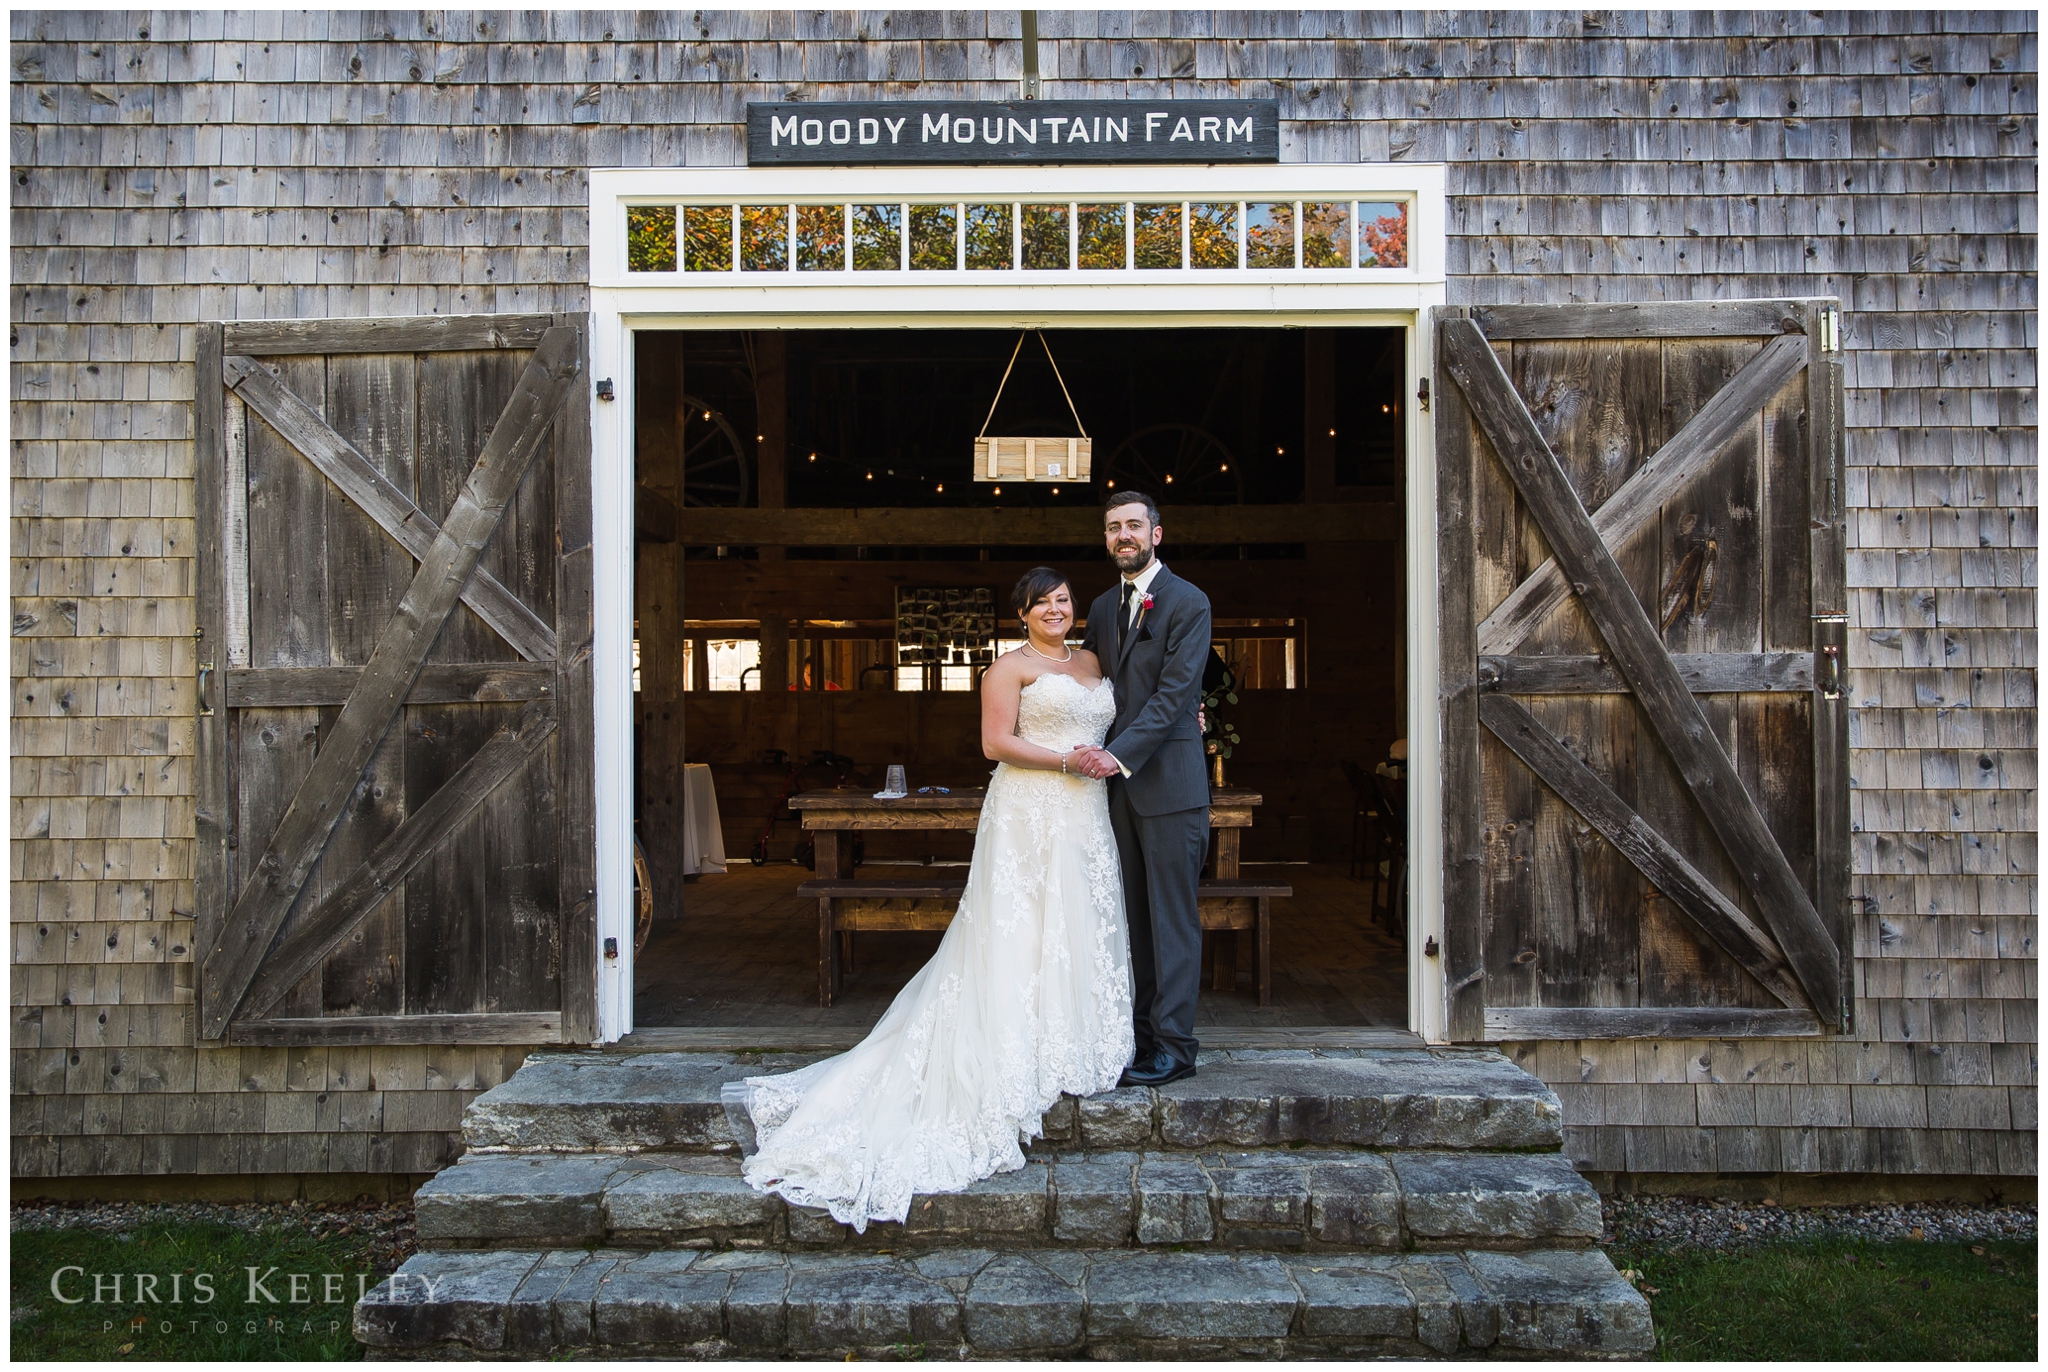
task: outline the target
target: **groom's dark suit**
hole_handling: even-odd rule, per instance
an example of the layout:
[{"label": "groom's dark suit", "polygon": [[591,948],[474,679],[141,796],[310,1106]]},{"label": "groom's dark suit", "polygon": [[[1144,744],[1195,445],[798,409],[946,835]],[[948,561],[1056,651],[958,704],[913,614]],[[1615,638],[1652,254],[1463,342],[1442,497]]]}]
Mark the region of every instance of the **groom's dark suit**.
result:
[{"label": "groom's dark suit", "polygon": [[1209,792],[1197,719],[1204,670],[1210,654],[1211,609],[1206,595],[1162,566],[1148,587],[1153,603],[1128,630],[1121,614],[1122,578],[1092,604],[1083,646],[1096,654],[1114,685],[1117,714],[1103,746],[1131,773],[1109,778],[1110,817],[1118,846],[1132,947],[1136,1057],[1141,1064],[1157,1048],[1185,1064],[1194,1065],[1198,1045],[1192,1031],[1200,974],[1201,936],[1197,888],[1207,846]]}]

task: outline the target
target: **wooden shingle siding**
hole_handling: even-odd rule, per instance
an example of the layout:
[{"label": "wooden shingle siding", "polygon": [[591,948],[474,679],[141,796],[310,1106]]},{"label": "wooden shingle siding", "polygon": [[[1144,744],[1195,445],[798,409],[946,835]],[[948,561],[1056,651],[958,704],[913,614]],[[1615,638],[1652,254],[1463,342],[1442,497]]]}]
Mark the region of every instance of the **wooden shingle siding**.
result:
[{"label": "wooden shingle siding", "polygon": [[[1594,1170],[2033,1173],[2036,1123],[2037,28],[2031,11],[1041,11],[1046,97],[1270,98],[1281,102],[1285,160],[1449,162],[1449,302],[1459,305],[1836,296],[1845,309],[1854,1035],[1839,1040],[1549,1042],[1512,1049],[1564,1097],[1572,1156]],[[82,11],[52,7],[11,17],[11,850],[14,1172],[27,1178],[146,1172],[422,1172],[448,1160],[462,1104],[516,1068],[521,1049],[194,1047],[195,652],[194,326],[203,321],[577,311],[587,308],[589,167],[737,164],[748,100],[1012,99],[1020,66],[1016,11]]]}]

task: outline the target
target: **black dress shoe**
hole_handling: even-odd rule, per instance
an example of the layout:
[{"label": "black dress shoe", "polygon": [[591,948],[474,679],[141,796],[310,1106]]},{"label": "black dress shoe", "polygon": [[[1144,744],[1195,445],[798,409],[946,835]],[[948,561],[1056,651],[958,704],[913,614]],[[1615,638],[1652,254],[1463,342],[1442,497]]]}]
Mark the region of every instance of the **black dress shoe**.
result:
[{"label": "black dress shoe", "polygon": [[1119,1082],[1120,1087],[1156,1087],[1197,1074],[1194,1062],[1181,1062],[1165,1051],[1160,1049],[1142,1064],[1135,1064],[1123,1073]]}]

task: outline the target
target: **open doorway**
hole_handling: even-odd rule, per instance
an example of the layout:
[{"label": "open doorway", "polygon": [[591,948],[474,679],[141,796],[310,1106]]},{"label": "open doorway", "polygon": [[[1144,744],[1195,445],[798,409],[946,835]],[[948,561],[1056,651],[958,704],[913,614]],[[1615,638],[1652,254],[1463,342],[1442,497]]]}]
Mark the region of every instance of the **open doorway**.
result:
[{"label": "open doorway", "polygon": [[[1406,716],[1403,519],[1408,341],[1402,328],[1049,328],[1044,349],[1000,329],[676,330],[635,333],[635,835],[646,855],[654,906],[653,932],[635,960],[634,1021],[640,1027],[868,1026],[937,944],[937,932],[872,930],[847,940],[853,963],[830,1007],[820,1006],[818,907],[798,893],[816,857],[789,795],[839,785],[879,789],[888,765],[904,766],[911,786],[978,787],[991,770],[978,745],[978,670],[1016,636],[1001,608],[1020,573],[1042,563],[1066,572],[1083,607],[1114,577],[1094,530],[1106,491],[1139,487],[1160,499],[1166,536],[1160,557],[1211,597],[1217,649],[1235,673],[1237,701],[1218,711],[1238,738],[1222,765],[1226,785],[1258,795],[1251,825],[1237,836],[1244,875],[1283,880],[1293,894],[1271,902],[1269,1006],[1258,1005],[1248,955],[1206,977],[1197,1025],[1405,1027],[1409,1022],[1401,892],[1400,756]],[[971,461],[976,432],[1062,438],[1076,431],[1061,382],[1094,444],[1089,481],[976,482]],[[938,872],[967,862],[972,832],[908,829],[860,834],[860,872]],[[1013,354],[1015,366],[992,418],[988,410]]]}]

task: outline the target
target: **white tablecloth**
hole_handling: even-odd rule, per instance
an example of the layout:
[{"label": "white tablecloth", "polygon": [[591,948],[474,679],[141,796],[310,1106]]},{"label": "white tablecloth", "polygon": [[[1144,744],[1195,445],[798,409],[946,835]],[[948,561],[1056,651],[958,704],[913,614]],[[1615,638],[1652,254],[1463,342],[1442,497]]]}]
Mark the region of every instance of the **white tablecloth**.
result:
[{"label": "white tablecloth", "polygon": [[707,872],[724,873],[726,866],[721,824],[710,767],[706,764],[687,764],[684,769],[684,803],[682,873],[689,874]]}]

